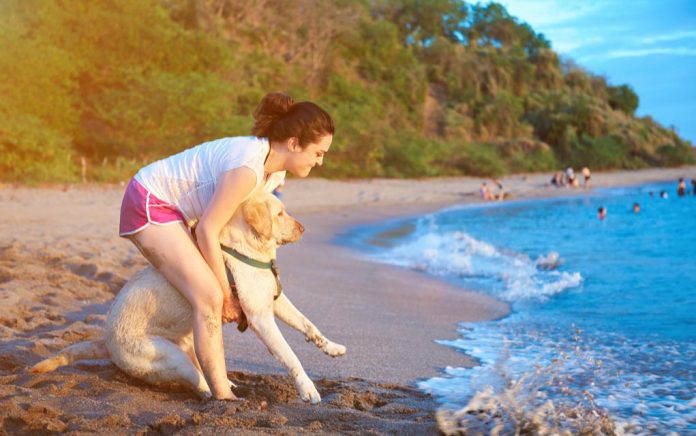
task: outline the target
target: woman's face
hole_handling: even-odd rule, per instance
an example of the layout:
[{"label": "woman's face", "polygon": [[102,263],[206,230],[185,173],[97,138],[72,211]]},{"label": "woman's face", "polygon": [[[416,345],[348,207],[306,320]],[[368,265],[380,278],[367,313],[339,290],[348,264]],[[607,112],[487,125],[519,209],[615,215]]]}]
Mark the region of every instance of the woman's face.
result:
[{"label": "woman's face", "polygon": [[322,165],[324,156],[328,151],[331,145],[333,137],[332,135],[325,135],[316,142],[308,144],[304,149],[300,146],[298,141],[294,138],[288,143],[288,147],[291,153],[286,164],[286,169],[294,175],[298,177],[307,177],[315,165]]}]

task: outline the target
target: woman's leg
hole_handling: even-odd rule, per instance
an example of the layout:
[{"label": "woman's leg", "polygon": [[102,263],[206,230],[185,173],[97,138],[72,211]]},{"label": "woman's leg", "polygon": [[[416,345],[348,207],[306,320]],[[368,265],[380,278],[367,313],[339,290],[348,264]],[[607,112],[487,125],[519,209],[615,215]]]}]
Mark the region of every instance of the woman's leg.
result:
[{"label": "woman's leg", "polygon": [[189,302],[192,306],[194,326],[193,330],[195,351],[205,376],[215,399],[232,399],[236,398],[230,389],[225,366],[221,324],[222,316],[223,293],[216,277],[200,253],[188,229],[181,223],[165,225],[150,225],[130,238],[142,253]]}]

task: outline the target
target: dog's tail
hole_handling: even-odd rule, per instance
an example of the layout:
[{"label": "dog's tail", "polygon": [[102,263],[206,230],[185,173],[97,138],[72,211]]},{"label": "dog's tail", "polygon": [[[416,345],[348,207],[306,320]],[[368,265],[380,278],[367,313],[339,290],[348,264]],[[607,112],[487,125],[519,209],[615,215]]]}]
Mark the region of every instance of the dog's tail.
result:
[{"label": "dog's tail", "polygon": [[31,373],[43,373],[52,371],[59,367],[67,365],[79,360],[100,359],[109,358],[110,355],[103,339],[81,342],[70,346],[66,348],[59,353],[38,363],[29,369]]}]

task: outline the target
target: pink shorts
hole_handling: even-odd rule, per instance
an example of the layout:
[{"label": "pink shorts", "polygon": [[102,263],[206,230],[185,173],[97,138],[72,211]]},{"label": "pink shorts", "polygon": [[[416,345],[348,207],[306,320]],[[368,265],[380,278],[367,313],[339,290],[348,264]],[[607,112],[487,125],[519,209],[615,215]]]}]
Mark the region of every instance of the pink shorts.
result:
[{"label": "pink shorts", "polygon": [[159,199],[142,186],[134,177],[127,186],[121,206],[120,217],[119,235],[123,237],[135,234],[151,224],[164,225],[179,222],[185,223],[184,216],[177,207]]}]

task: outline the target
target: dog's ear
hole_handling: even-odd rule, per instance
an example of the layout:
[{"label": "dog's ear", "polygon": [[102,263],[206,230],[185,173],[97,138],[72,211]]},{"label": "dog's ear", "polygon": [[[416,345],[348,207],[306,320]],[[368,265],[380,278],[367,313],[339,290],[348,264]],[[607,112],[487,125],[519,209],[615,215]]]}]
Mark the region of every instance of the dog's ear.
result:
[{"label": "dog's ear", "polygon": [[266,202],[247,202],[242,207],[242,212],[245,221],[259,237],[265,240],[271,239],[272,235],[272,219],[269,206]]}]

